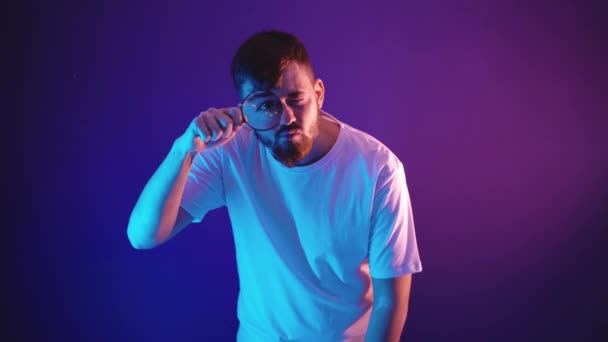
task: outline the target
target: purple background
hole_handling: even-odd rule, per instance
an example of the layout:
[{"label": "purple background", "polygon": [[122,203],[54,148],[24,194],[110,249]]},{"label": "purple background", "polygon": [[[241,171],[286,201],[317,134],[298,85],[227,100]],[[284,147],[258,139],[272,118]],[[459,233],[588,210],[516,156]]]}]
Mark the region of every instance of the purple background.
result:
[{"label": "purple background", "polygon": [[306,44],[318,75],[326,84],[325,109],[342,120],[379,138],[401,158],[406,170],[424,271],[414,276],[410,312],[403,339],[411,341],[591,341],[606,333],[607,280],[603,248],[606,243],[607,164],[606,72],[600,10],[576,1],[509,1],[331,2],[287,2],[225,1],[182,3],[154,1],[137,3],[118,1],[27,4],[11,9],[9,50],[18,52],[6,74],[17,81],[8,94],[17,104],[19,133],[8,142],[18,158],[7,167],[19,175],[6,185],[19,191],[22,200],[4,208],[18,208],[17,223],[5,228],[8,235],[9,297],[3,306],[11,318],[3,333],[40,341],[161,341],[234,340],[238,286],[232,237],[225,208],[212,212],[202,224],[193,225],[169,243],[151,251],[132,250],[126,236],[127,219],[139,193],[176,138],[198,112],[212,106],[232,106],[238,101],[229,77],[229,62],[239,43],[257,30],[275,28],[294,32]]}]

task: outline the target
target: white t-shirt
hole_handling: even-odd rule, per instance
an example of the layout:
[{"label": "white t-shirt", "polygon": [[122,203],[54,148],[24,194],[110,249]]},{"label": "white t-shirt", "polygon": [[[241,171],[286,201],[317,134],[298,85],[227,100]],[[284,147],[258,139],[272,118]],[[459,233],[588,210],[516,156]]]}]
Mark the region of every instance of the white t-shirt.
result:
[{"label": "white t-shirt", "polygon": [[313,164],[289,168],[277,161],[269,150],[258,141],[251,129],[243,127],[230,142],[218,148],[202,152],[194,161],[186,185],[181,205],[199,223],[208,211],[226,205],[233,229],[240,286],[237,312],[240,323],[237,340],[242,342],[263,341],[362,341],[367,329],[373,300],[370,275],[376,278],[387,278],[422,271],[416,240],[412,211],[403,165],[391,151],[376,139],[339,121],[323,111],[322,118],[336,121],[340,126],[340,133],[333,147],[325,156]]}]

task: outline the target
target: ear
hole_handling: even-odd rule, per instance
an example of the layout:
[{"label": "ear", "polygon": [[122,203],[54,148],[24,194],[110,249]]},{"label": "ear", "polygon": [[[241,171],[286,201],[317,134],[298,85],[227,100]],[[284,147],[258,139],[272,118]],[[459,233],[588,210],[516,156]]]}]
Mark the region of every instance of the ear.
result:
[{"label": "ear", "polygon": [[325,90],[324,85],[321,79],[316,79],[314,83],[314,90],[316,97],[318,105],[318,108],[321,109],[323,104]]}]

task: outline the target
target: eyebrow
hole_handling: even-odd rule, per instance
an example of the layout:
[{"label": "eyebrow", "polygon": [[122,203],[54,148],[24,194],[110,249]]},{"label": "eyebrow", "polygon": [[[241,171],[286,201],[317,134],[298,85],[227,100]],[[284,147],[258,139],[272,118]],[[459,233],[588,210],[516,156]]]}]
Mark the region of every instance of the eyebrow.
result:
[{"label": "eyebrow", "polygon": [[299,90],[295,90],[297,91],[293,91],[288,93],[288,97],[297,97],[303,94],[304,94],[304,92]]},{"label": "eyebrow", "polygon": [[[251,99],[261,100],[262,99],[269,98],[275,96],[270,90],[269,90],[260,89],[253,92],[261,92],[258,94],[256,94],[251,97]],[[295,98],[304,95],[306,92],[302,90],[294,90],[287,93],[287,97],[291,98]]]},{"label": "eyebrow", "polygon": [[262,93],[258,94],[254,94],[251,98],[251,99],[255,99],[258,100],[270,98],[274,97],[275,96],[271,93]]}]

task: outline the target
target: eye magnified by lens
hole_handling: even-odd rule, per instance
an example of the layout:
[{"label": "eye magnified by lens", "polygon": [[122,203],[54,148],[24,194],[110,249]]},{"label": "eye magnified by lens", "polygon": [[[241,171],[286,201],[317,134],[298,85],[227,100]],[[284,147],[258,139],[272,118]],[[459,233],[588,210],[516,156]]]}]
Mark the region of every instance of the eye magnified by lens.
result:
[{"label": "eye magnified by lens", "polygon": [[242,111],[247,119],[247,124],[252,128],[256,130],[268,130],[277,126],[280,120],[282,111],[282,105],[279,98],[274,93],[267,91],[256,91],[246,97],[241,106]]}]

